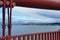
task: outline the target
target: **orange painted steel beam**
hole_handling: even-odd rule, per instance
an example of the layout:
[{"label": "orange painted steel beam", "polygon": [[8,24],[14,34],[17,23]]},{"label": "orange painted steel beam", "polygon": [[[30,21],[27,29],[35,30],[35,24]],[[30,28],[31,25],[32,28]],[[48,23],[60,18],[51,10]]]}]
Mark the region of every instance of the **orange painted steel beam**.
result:
[{"label": "orange painted steel beam", "polygon": [[14,0],[15,3],[16,1],[16,6],[20,6],[27,7],[36,8],[49,9],[60,10],[60,0]]},{"label": "orange painted steel beam", "polygon": [[[16,3],[16,6],[21,6],[25,7],[38,8],[47,9],[60,10],[60,0],[14,0],[15,3],[14,4]],[[0,1],[1,1],[2,0],[0,0]]]}]

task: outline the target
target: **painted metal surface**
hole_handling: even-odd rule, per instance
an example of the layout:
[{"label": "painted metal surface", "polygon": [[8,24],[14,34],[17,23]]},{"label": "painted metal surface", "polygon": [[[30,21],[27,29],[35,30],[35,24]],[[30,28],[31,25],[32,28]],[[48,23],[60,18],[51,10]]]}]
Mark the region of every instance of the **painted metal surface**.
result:
[{"label": "painted metal surface", "polygon": [[60,10],[60,0],[14,0],[14,1],[16,4],[16,6],[20,6],[27,7],[38,8],[47,9],[51,9]]},{"label": "painted metal surface", "polygon": [[[60,10],[60,0],[12,0],[14,1],[13,5],[26,7],[36,8],[49,9]],[[1,2],[1,0],[0,1],[0,5],[4,4]]]},{"label": "painted metal surface", "polygon": [[[26,40],[60,40],[60,39],[59,35],[60,37],[60,31],[59,30],[57,31],[45,32],[36,33],[26,34],[13,36],[9,36],[9,35],[4,37],[0,37],[0,40],[6,39],[7,40],[13,40],[11,39],[16,40],[23,40],[21,39]],[[58,38],[58,37],[59,37],[59,38]]]},{"label": "painted metal surface", "polygon": [[6,4],[6,0],[3,0],[4,4],[3,2],[2,14],[2,18],[3,16],[2,21],[3,19],[2,26],[2,36],[5,36],[5,27],[6,29],[5,20],[5,12]]},{"label": "painted metal surface", "polygon": [[[11,28],[12,26],[11,26],[11,17],[12,15],[11,14],[12,14],[12,0],[10,0],[10,3],[9,3],[10,5],[9,5],[10,7],[8,7],[8,35],[11,35]],[[9,1],[8,1],[9,2]],[[10,8],[10,9],[9,8]]]},{"label": "painted metal surface", "polygon": [[[2,5],[2,18],[3,16],[2,21],[3,19],[2,24],[2,36],[5,36],[5,32],[6,24],[5,26],[6,22],[5,24],[5,19],[6,7],[8,8],[8,35],[11,35],[11,31],[12,23],[11,25],[12,13],[12,9],[14,5],[12,4],[14,3],[13,0],[7,1],[8,0],[3,0],[2,2],[1,0],[1,4],[3,1],[3,3],[4,4],[0,5],[1,7]],[[9,4],[8,5],[8,3],[9,3]],[[9,8],[10,8],[10,9],[9,10]]]}]

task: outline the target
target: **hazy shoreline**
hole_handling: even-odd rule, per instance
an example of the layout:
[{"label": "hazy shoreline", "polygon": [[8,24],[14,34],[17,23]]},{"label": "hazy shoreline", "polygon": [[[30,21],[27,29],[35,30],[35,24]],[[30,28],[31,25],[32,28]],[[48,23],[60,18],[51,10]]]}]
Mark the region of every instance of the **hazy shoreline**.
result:
[{"label": "hazy shoreline", "polygon": [[[60,23],[24,23],[22,24],[11,24],[14,25],[60,25]],[[3,25],[1,24],[0,24],[1,27]],[[7,23],[6,26],[8,25]]]}]

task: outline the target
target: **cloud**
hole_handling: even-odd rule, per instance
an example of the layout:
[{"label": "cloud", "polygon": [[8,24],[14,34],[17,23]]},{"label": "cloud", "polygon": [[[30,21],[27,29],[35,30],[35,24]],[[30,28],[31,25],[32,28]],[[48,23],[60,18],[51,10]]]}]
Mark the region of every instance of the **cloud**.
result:
[{"label": "cloud", "polygon": [[42,10],[40,11],[39,11],[35,14],[42,15],[48,17],[59,19],[58,18],[60,19],[60,11],[52,10]]},{"label": "cloud", "polygon": [[[48,22],[46,23],[51,22],[56,22],[56,19],[54,18],[60,18],[59,11],[48,10],[42,9],[29,8],[21,7],[14,7],[13,10],[12,20],[14,21],[18,21],[22,20],[27,22],[31,21],[35,22],[33,21],[38,22]],[[8,15],[7,14],[7,10],[6,13],[6,19]],[[1,12],[0,15],[2,16]],[[54,13],[56,14],[53,14]]]},{"label": "cloud", "polygon": [[0,13],[0,19],[2,17],[2,13]]},{"label": "cloud", "polygon": [[[24,14],[25,16],[24,17],[26,17],[25,19],[22,17],[22,19],[21,18],[21,17],[18,17],[18,21],[19,20],[23,20],[27,22],[32,22],[30,21],[37,22],[48,23],[52,22],[56,22],[57,21],[53,18],[47,17],[42,15],[38,15],[38,12],[42,10],[43,9],[31,9],[33,8],[29,9],[31,8],[20,7],[17,7],[13,8],[13,10],[14,11],[18,14]],[[33,18],[29,18],[29,16],[32,17]],[[17,18],[16,17],[16,19],[17,19]],[[27,15],[28,15],[28,16],[27,16]]]},{"label": "cloud", "polygon": [[49,18],[47,17],[44,16],[44,17],[40,15],[38,15],[38,12],[42,10],[36,9],[34,9],[30,8],[32,9],[28,8],[20,7],[16,7],[12,10],[18,13],[28,15],[38,19],[39,19],[43,18],[41,19],[45,18]]}]

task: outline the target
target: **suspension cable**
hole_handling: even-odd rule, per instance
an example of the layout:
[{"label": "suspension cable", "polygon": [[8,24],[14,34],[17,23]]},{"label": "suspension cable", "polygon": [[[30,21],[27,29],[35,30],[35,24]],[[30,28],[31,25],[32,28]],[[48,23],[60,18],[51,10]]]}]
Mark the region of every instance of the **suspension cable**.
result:
[{"label": "suspension cable", "polygon": [[5,20],[5,12],[6,4],[6,0],[3,0],[3,6],[2,10],[3,16],[2,14],[3,18],[2,29],[2,33],[4,37],[5,35],[5,27],[6,29]]},{"label": "suspension cable", "polygon": [[12,17],[12,8],[16,5],[14,1],[13,3],[13,0],[9,0],[11,1],[7,1],[8,9],[7,7],[8,13],[8,35],[11,35],[11,31],[12,23],[11,25]]},{"label": "suspension cable", "polygon": [[11,0],[10,1],[10,25],[11,23],[11,19],[12,17],[11,18],[12,14],[12,5],[13,1]]},{"label": "suspension cable", "polygon": [[10,10],[8,7],[8,11],[10,11],[8,15],[9,16],[8,19],[9,20],[8,25],[9,25],[8,28],[8,35],[11,35],[11,29],[12,25],[11,25],[12,13],[12,2],[14,1],[10,0]]},{"label": "suspension cable", "polygon": [[9,7],[7,8],[8,12],[7,10],[8,14],[8,25],[9,23]]}]

